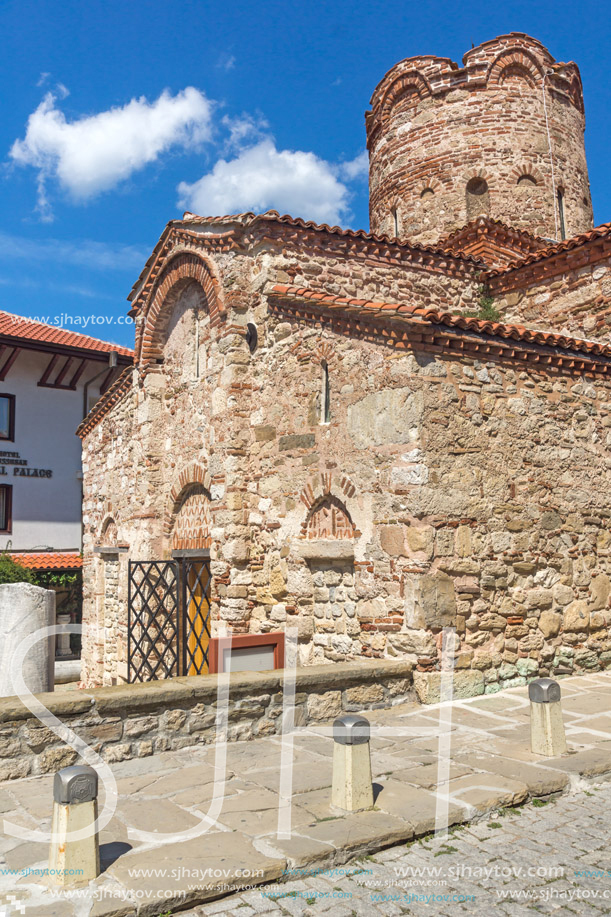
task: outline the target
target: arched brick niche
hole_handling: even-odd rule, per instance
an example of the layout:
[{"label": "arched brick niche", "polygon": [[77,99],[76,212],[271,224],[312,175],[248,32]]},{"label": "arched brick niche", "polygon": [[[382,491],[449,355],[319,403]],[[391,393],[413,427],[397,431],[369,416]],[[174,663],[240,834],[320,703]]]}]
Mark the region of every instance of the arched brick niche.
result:
[{"label": "arched brick niche", "polygon": [[221,293],[221,286],[212,263],[204,255],[190,251],[180,251],[169,256],[151,293],[143,313],[136,340],[136,361],[142,366],[162,362],[164,344],[174,307],[186,288],[193,285],[199,289],[201,297],[201,306],[208,311],[210,318],[210,328],[217,328],[224,316]]},{"label": "arched brick niche", "polygon": [[523,50],[508,49],[501,53],[491,65],[488,74],[488,85],[493,86],[502,86],[506,84],[518,89],[525,88],[533,89],[540,85],[543,74],[543,66],[534,56]]},{"label": "arched brick niche", "polygon": [[164,532],[169,542],[170,550],[208,550],[211,544],[210,475],[200,464],[192,463],[180,473],[177,481],[170,494],[170,505],[165,519]]},{"label": "arched brick niche", "polygon": [[211,543],[210,494],[201,484],[194,484],[187,487],[181,498],[174,520],[172,529],[171,546],[173,550],[181,550],[208,549]]},{"label": "arched brick niche", "polygon": [[[307,511],[301,526],[300,538],[313,539],[333,538],[338,539],[359,537],[361,533],[354,515],[358,513],[355,486],[347,476],[341,473],[337,474],[326,472],[311,479],[303,489],[299,497]],[[322,534],[323,530],[329,534]]]},{"label": "arched brick niche", "polygon": [[315,503],[308,514],[305,525],[305,534],[307,539],[349,539],[354,537],[355,527],[345,506],[338,498],[328,494]]},{"label": "arched brick niche", "polygon": [[115,520],[112,516],[108,516],[104,521],[102,525],[99,543],[103,546],[108,547],[118,545],[118,529]]}]

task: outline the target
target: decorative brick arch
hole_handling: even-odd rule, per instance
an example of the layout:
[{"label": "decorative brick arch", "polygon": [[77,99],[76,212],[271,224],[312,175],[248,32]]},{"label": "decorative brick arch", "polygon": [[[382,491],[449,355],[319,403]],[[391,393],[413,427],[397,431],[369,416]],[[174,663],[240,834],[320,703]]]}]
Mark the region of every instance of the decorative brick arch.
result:
[{"label": "decorative brick arch", "polygon": [[344,503],[336,497],[329,494],[317,501],[308,513],[305,523],[305,529],[304,533],[306,538],[314,539],[329,538],[338,540],[354,538],[355,526]]},{"label": "decorative brick arch", "polygon": [[313,355],[314,361],[322,365],[323,363],[330,364],[333,359],[336,355],[335,347],[329,341],[321,341],[317,343]]},{"label": "decorative brick arch", "polygon": [[520,76],[530,88],[535,88],[540,82],[543,76],[541,66],[534,56],[523,50],[505,50],[491,63],[488,73],[488,86],[502,86],[509,74]]},{"label": "decorative brick arch", "polygon": [[167,537],[171,535],[176,516],[180,509],[185,497],[195,484],[210,495],[211,483],[210,475],[203,465],[197,462],[191,462],[181,470],[170,492],[168,508],[164,520],[164,533]]},{"label": "decorative brick arch", "polygon": [[211,517],[210,510],[211,498],[210,489],[211,483],[210,476],[206,469],[198,463],[194,462],[184,468],[180,473],[175,484],[170,493],[169,506],[164,519],[164,536],[169,541],[171,549],[209,549],[211,542]]},{"label": "decorative brick arch", "polygon": [[544,184],[543,175],[534,163],[522,162],[521,164],[516,166],[512,169],[510,174],[514,184],[517,184],[520,179],[525,176],[531,176],[535,181],[537,186],[540,186]]},{"label": "decorative brick arch", "polygon": [[380,120],[383,124],[388,120],[394,107],[400,102],[407,98],[413,97],[414,103],[432,94],[429,83],[423,75],[416,70],[411,70],[397,77],[390,85],[387,90],[381,107]]},{"label": "decorative brick arch", "polygon": [[103,546],[116,546],[118,543],[118,528],[114,516],[107,513],[100,527],[100,534],[99,543]]},{"label": "decorative brick arch", "polygon": [[324,472],[309,480],[300,495],[300,499],[307,509],[306,516],[301,527],[300,538],[313,537],[310,530],[311,522],[317,511],[325,506],[325,501],[331,506],[343,510],[352,530],[350,535],[342,535],[338,537],[357,537],[361,534],[356,525],[355,518],[360,512],[355,498],[356,488],[349,478],[342,473]]},{"label": "decorative brick arch", "polygon": [[493,183],[494,175],[490,174],[484,167],[477,169],[470,169],[462,173],[465,184],[471,180],[477,178],[483,179],[488,185],[489,189],[492,189]]},{"label": "decorative brick arch", "polygon": [[429,190],[433,191],[436,195],[442,188],[441,183],[437,177],[432,175],[428,177],[421,180],[419,184],[420,196],[426,191]]},{"label": "decorative brick arch", "polygon": [[136,361],[143,365],[162,361],[165,335],[172,312],[180,295],[188,285],[195,284],[200,287],[202,300],[209,312],[211,329],[219,326],[225,315],[221,292],[221,285],[212,262],[205,255],[189,250],[179,250],[169,255],[144,308],[142,322],[136,343]]}]

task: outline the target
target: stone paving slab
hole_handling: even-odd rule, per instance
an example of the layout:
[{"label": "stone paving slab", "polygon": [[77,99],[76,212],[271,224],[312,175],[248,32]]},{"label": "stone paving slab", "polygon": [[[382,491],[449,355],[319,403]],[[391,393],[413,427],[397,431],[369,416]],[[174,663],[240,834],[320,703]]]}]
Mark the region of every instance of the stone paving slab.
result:
[{"label": "stone paving slab", "polygon": [[[475,847],[484,840],[501,855],[508,839],[478,820],[492,811],[561,793],[570,793],[611,776],[611,741],[602,725],[611,719],[611,673],[562,680],[569,751],[564,757],[545,759],[531,754],[526,688],[454,702],[451,706],[400,705],[390,710],[369,711],[375,802],[373,811],[348,814],[330,805],[333,744],[328,724],[294,732],[291,806],[280,802],[282,739],[277,736],[226,746],[227,769],[217,810],[215,801],[223,776],[217,747],[204,745],[112,765],[119,793],[118,811],[100,835],[103,872],[95,882],[73,894],[53,891],[45,879],[25,872],[46,866],[47,844],[15,838],[6,829],[0,839],[0,868],[24,872],[0,875],[0,903],[11,916],[27,905],[26,916],[56,917],[152,917],[216,899],[237,889],[291,879],[291,869],[334,868],[361,856],[361,866],[389,845],[411,842],[434,830],[440,812],[447,811],[447,825],[469,824],[464,839]],[[52,798],[51,776],[9,782],[0,786],[0,811],[7,822],[49,830]],[[237,914],[305,914],[299,896],[271,899],[257,890],[245,893],[235,904]],[[594,841],[575,813],[563,836],[584,854]],[[339,896],[316,907],[329,915],[371,913],[359,903],[346,906]],[[396,901],[378,902],[376,913],[403,914]],[[212,813],[212,827],[194,837],[203,816]],[[231,913],[231,898],[222,905],[205,913]],[[524,850],[536,840],[516,834]],[[611,864],[608,851],[601,851],[597,862]],[[514,913],[509,902],[499,912]],[[147,838],[133,832],[137,830],[151,832]]]}]

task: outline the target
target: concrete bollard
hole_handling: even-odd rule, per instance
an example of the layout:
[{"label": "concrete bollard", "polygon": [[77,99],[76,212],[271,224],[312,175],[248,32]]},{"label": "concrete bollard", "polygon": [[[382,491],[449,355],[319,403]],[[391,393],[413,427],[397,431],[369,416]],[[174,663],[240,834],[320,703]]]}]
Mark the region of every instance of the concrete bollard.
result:
[{"label": "concrete bollard", "polygon": [[[89,882],[100,874],[98,833],[93,827],[98,815],[97,797],[98,791],[98,775],[90,766],[76,765],[63,768],[55,774],[53,790],[54,798],[52,826],[53,837],[51,843],[49,859],[49,880],[53,884],[65,887]],[[91,827],[90,835],[79,840],[67,840],[69,832],[80,831]]]},{"label": "concrete bollard", "polygon": [[335,719],[333,726],[334,745],[332,787],[332,805],[347,811],[355,811],[372,808],[374,804],[370,757],[370,725],[367,719],[359,715],[349,714]]},{"label": "concrete bollard", "polygon": [[534,680],[529,685],[531,735],[531,750],[533,754],[544,755],[550,757],[565,754],[567,750],[560,700],[561,696],[560,685],[553,679],[545,677]]}]

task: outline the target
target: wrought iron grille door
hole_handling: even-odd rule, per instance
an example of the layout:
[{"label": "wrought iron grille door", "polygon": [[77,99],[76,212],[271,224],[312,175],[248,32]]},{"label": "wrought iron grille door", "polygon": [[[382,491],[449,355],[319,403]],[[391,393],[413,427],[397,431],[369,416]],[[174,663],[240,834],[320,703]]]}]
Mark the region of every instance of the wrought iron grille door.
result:
[{"label": "wrought iron grille door", "polygon": [[172,561],[130,561],[128,575],[128,679],[130,683],[168,678],[172,676],[202,674],[208,672],[208,659],[210,635],[210,565],[208,559],[190,557]]}]

